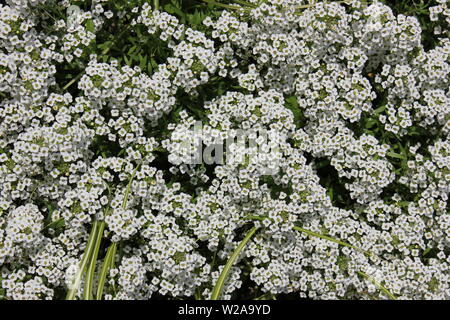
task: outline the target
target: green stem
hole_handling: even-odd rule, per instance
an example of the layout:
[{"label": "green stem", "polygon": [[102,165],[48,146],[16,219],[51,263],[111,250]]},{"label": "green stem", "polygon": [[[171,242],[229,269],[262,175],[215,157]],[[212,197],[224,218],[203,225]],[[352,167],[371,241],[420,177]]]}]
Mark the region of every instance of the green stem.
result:
[{"label": "green stem", "polygon": [[292,227],[294,230],[302,232],[309,235],[309,236],[313,236],[321,238],[338,244],[344,246],[354,249],[363,253],[369,256],[373,254],[372,253],[364,250],[355,246],[337,239],[333,238],[329,236],[314,232],[297,226]]},{"label": "green stem", "polygon": [[41,231],[41,232],[45,230],[46,228],[50,228],[49,227],[62,221],[65,221],[63,220],[65,219],[62,218],[58,219],[49,223],[42,228]]},{"label": "green stem", "polygon": [[373,111],[375,115],[376,114],[377,115],[381,113],[385,110],[386,110],[387,106],[385,105],[382,106],[378,108]]},{"label": "green stem", "polygon": [[237,258],[253,235],[255,234],[259,227],[254,226],[247,234],[244,238],[239,244],[233,253],[230,257],[223,269],[216,283],[211,295],[211,300],[218,300],[223,288],[225,282],[231,269]]},{"label": "green stem", "polygon": [[159,0],[154,0],[154,8],[155,12],[157,10],[159,10]]},{"label": "green stem", "polygon": [[[116,251],[117,251],[117,243],[113,242],[109,247],[103,262],[99,277],[96,296],[96,300],[101,300],[107,275],[109,271],[114,264]],[[132,173],[129,181],[125,190],[124,195],[122,206],[122,209],[125,209],[131,190],[132,183],[135,177],[140,166],[140,164],[138,164]],[[100,245],[101,237],[98,242],[98,246]],[[102,227],[104,228],[105,225],[102,221]],[[85,296],[89,294],[85,292]],[[95,261],[97,257],[96,255]]]},{"label": "green stem", "polygon": [[253,3],[242,0],[233,0],[234,3],[240,4],[247,7],[256,8],[258,7],[258,5]]},{"label": "green stem", "polygon": [[66,300],[74,300],[77,292],[80,285],[82,276],[86,267],[88,261],[92,253],[94,247],[94,243],[96,235],[97,226],[98,222],[95,221],[92,228],[85,250],[74,279],[72,286],[67,293]]},{"label": "green stem", "polygon": [[199,0],[206,3],[220,7],[227,9],[236,10],[244,10],[244,8],[236,6],[229,5],[220,3],[213,0]]},{"label": "green stem", "polygon": [[[293,229],[297,231],[302,232],[310,236],[313,236],[321,238],[341,245],[344,246],[354,249],[363,253],[369,256],[373,255],[372,254],[371,252],[367,251],[364,250],[348,243],[331,237],[323,234],[308,230],[298,226],[294,226]],[[267,218],[263,216],[248,216],[246,219],[263,221],[263,220]]]},{"label": "green stem", "polygon": [[199,288],[196,288],[194,295],[195,300],[201,300],[201,294]]},{"label": "green stem", "polygon": [[70,86],[80,79],[85,72],[84,70],[80,73],[74,78],[69,82],[62,88],[64,92],[66,90],[70,87]]},{"label": "green stem", "polygon": [[40,10],[41,9],[51,18],[56,22],[59,21],[54,17],[42,6],[40,6]]},{"label": "green stem", "polygon": [[138,164],[132,173],[132,174],[129,181],[125,191],[124,197],[122,205],[122,209],[125,209],[131,189],[132,183],[135,177],[140,166],[140,164]]},{"label": "green stem", "polygon": [[387,152],[386,155],[390,157],[404,160],[406,159],[406,157],[400,154],[393,152]]},{"label": "green stem", "polygon": [[[346,242],[315,232],[296,226],[292,228],[297,231],[302,232],[306,234],[324,239],[338,244],[344,246],[360,251],[368,256],[372,256],[373,254],[372,252],[361,249]],[[361,271],[356,272],[366,278],[379,288],[379,289],[389,297],[394,300],[396,300],[396,297],[389,290],[379,283],[372,277]],[[265,219],[265,217],[259,216],[249,216],[246,218],[253,220],[257,220],[261,221]]]},{"label": "green stem", "polygon": [[311,3],[313,4],[304,5],[300,5],[293,7],[296,9],[305,9],[310,8],[316,5],[314,4],[316,3]]},{"label": "green stem", "polygon": [[269,292],[267,293],[266,293],[260,296],[253,299],[254,300],[271,300],[269,299],[275,300],[273,294]]}]

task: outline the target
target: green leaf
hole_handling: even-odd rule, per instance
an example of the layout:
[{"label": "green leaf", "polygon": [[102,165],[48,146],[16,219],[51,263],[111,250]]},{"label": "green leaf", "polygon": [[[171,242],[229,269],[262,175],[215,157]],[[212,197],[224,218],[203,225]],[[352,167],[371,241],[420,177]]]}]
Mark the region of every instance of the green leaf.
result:
[{"label": "green leaf", "polygon": [[83,256],[76,272],[74,280],[71,285],[70,289],[68,291],[66,296],[66,300],[74,300],[79,288],[81,282],[82,276],[86,268],[86,266],[92,254],[94,248],[94,244],[96,239],[96,234],[98,223],[99,222],[95,221],[92,227],[86,247]]},{"label": "green leaf", "polygon": [[129,66],[131,66],[131,64],[132,64],[130,59],[127,58],[127,56],[123,56],[126,64]]},{"label": "green leaf", "polygon": [[[298,226],[294,226],[293,229],[294,230],[307,234],[307,235],[316,237],[324,239],[338,244],[344,246],[354,249],[363,253],[368,256],[372,256],[373,254],[369,251],[364,250],[349,243],[331,237],[327,235],[308,230]],[[257,220],[262,221],[268,217],[262,216],[248,216],[247,219],[253,220]]]},{"label": "green leaf", "polygon": [[[369,256],[374,255],[369,251],[367,251],[352,245],[346,242],[331,237],[326,235],[308,230],[298,226],[294,226],[293,229],[307,234],[307,235],[321,238],[338,244],[344,246],[357,250]],[[358,275],[359,274],[365,277],[380,289],[384,293],[389,297],[394,300],[397,298],[386,288],[370,276],[361,271],[358,271]],[[259,220],[263,220],[267,217],[259,216],[249,216],[248,219]]]},{"label": "green leaf", "polygon": [[406,159],[405,156],[402,155],[394,152],[387,152],[387,155],[393,158],[402,159],[402,160]]},{"label": "green leaf", "polygon": [[137,47],[136,45],[132,46],[128,51],[128,55],[130,55],[134,52],[136,51]]},{"label": "green leaf", "polygon": [[147,55],[143,56],[139,55],[139,67],[143,70],[145,70],[145,68],[147,64],[148,57]]},{"label": "green leaf", "polygon": [[86,31],[88,31],[94,33],[95,33],[95,26],[92,19],[88,19],[85,24]]},{"label": "green leaf", "polygon": [[115,254],[117,249],[117,243],[113,242],[109,247],[106,254],[100,273],[98,283],[96,297],[97,300],[101,300],[102,298],[107,275],[113,264],[115,258]]},{"label": "green leaf", "polygon": [[43,229],[50,228],[55,229],[59,229],[65,226],[65,220],[62,218],[61,218],[56,220],[52,222],[51,222],[44,227]]},{"label": "green leaf", "polygon": [[367,274],[361,271],[358,271],[357,273],[362,276],[366,278],[376,286],[385,294],[391,299],[393,300],[397,300],[397,297],[394,295],[386,288],[380,283],[375,280],[374,278]]},{"label": "green leaf", "polygon": [[164,7],[164,9],[167,13],[171,14],[174,14],[175,12],[175,8],[170,2],[168,5],[167,3]]},{"label": "green leaf", "polygon": [[97,259],[101,242],[103,237],[103,233],[105,226],[105,221],[100,222],[96,231],[95,240],[92,255],[89,264],[88,263],[85,281],[84,298],[86,300],[93,300],[93,284],[95,269],[97,263]]},{"label": "green leaf", "polygon": [[231,269],[237,258],[240,254],[248,242],[256,232],[260,228],[255,226],[249,231],[244,238],[239,244],[229,259],[222,271],[216,283],[211,295],[211,300],[218,300],[221,294],[225,282]]},{"label": "green leaf", "polygon": [[301,126],[302,122],[303,122],[302,117],[302,113],[296,96],[291,96],[286,98],[285,99],[285,107],[290,110],[291,110],[294,116],[294,120],[297,125],[297,127]]}]

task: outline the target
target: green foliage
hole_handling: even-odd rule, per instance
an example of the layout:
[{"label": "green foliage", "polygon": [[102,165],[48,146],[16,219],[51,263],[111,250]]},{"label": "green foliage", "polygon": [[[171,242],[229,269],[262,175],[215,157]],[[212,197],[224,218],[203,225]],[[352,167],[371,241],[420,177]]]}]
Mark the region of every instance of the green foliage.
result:
[{"label": "green foliage", "polygon": [[436,43],[433,34],[434,27],[438,24],[430,21],[428,13],[428,9],[433,6],[437,5],[437,0],[403,0],[399,1],[391,0],[380,0],[389,6],[393,9],[394,14],[402,14],[410,16],[415,16],[419,21],[421,25],[422,31],[422,40],[424,44],[425,49],[429,49],[434,47]]},{"label": "green foliage", "polygon": [[[68,91],[75,96],[79,94],[76,83],[82,76],[90,55],[96,52],[99,61],[108,62],[114,59],[123,64],[133,67],[138,66],[145,74],[152,75],[160,63],[164,63],[170,54],[170,48],[156,36],[149,34],[142,25],[131,26],[131,21],[139,13],[132,13],[132,9],[143,4],[147,0],[116,0],[107,2],[107,7],[115,12],[122,11],[127,13],[120,19],[109,19],[101,30],[97,31],[91,18],[83,22],[86,30],[96,34],[96,39],[90,45],[86,53],[69,63],[65,62],[57,65],[56,82],[61,84],[61,92]],[[411,157],[408,148],[418,142],[422,143],[421,152],[426,152],[426,147],[433,143],[436,135],[417,125],[410,127],[405,135],[401,137],[385,130],[377,117],[381,114],[386,114],[386,92],[371,80],[377,92],[377,98],[374,102],[374,113],[364,113],[359,121],[348,126],[358,136],[365,134],[374,136],[382,143],[389,144],[391,148],[387,154],[396,174],[400,176],[406,172],[408,161]],[[75,279],[74,288],[67,293],[67,299],[74,299],[81,282],[83,274],[87,272],[84,299],[102,299],[109,270],[114,267],[115,259],[121,256],[122,244],[111,243],[103,257],[96,292],[93,285],[98,256],[103,235],[104,222],[96,221],[93,226],[85,252]],[[214,76],[207,84],[198,88],[198,95],[193,96],[180,92],[176,96],[178,103],[167,116],[160,118],[158,126],[145,127],[145,136],[156,137],[160,141],[166,139],[170,133],[166,124],[180,121],[179,112],[185,108],[197,119],[207,121],[207,113],[203,107],[204,103],[231,90],[245,92],[246,90],[239,87],[236,81]],[[200,0],[162,0],[154,2],[160,9],[174,15],[184,24],[198,30],[205,30],[202,21],[208,16],[218,16],[223,9],[237,9],[230,4],[239,4],[243,9],[255,6],[247,1],[237,0],[226,1]],[[416,16],[421,24],[423,41],[426,49],[433,48],[436,43],[432,34],[436,24],[429,21],[428,8],[436,4],[435,0],[405,0],[399,1],[381,0],[392,8],[395,14],[401,13]],[[338,177],[328,159],[314,159],[314,165],[321,178],[320,183],[325,187],[333,205],[342,208],[349,208],[352,202],[345,187],[346,180]],[[230,257],[220,275],[210,299],[218,299],[231,269],[239,255],[259,228],[253,226]],[[38,5],[36,9],[42,12],[43,22],[39,25],[50,34],[53,24],[60,19],[66,19],[66,14],[56,5],[48,3]],[[89,148],[94,153],[105,157],[118,156],[123,150],[116,144],[103,137],[95,140]],[[285,107],[292,111],[297,129],[302,127],[307,123],[296,96],[285,96]],[[66,222],[62,218],[54,219],[55,204],[45,203],[48,213],[45,219],[44,229],[61,230]],[[318,233],[297,226],[293,229],[311,237],[316,237],[336,243],[341,246],[358,250],[370,256],[370,254],[350,244],[331,237],[324,233]],[[410,192],[398,184],[392,184],[383,192],[382,199],[389,201],[394,193],[401,189],[408,198]],[[168,154],[165,149],[156,150],[155,167],[168,171],[164,160]],[[357,272],[362,277],[367,278],[391,299],[397,298],[382,285],[363,272]],[[183,191],[192,192],[193,188],[187,179],[173,176],[170,183],[182,181]],[[274,193],[285,192],[289,193],[289,187],[283,189],[268,178],[267,182]],[[123,206],[124,209],[130,193],[131,184],[139,166],[137,166],[130,179],[126,188]],[[428,247],[422,254],[423,259],[428,260],[432,258],[436,250]],[[70,2],[86,9],[91,6],[91,1],[74,1]],[[55,167],[63,174],[69,173],[69,167],[62,162]],[[75,213],[81,213],[82,209],[79,203],[74,203],[71,209]],[[348,262],[340,257],[339,265],[340,269],[347,269]],[[45,142],[42,138],[33,142],[42,147]],[[12,169],[16,164],[10,159],[7,168]],[[100,77],[93,80],[97,86],[103,81]],[[217,204],[211,203],[209,208],[213,211],[217,209]],[[275,297],[262,294],[258,299]],[[5,293],[0,287],[0,301]],[[5,67],[0,67],[0,74],[7,71]],[[185,257],[180,253],[177,258],[182,261]],[[202,64],[197,64],[197,71],[201,71]],[[435,286],[434,280],[429,282],[429,287]],[[250,217],[249,220],[262,220],[257,217]],[[6,97],[6,93],[0,93],[2,99]],[[0,153],[9,151],[0,149]]]}]

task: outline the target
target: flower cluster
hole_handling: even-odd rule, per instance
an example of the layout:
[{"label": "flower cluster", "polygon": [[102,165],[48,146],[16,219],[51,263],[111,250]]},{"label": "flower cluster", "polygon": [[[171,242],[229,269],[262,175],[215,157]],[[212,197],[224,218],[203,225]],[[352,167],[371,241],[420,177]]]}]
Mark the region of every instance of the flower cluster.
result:
[{"label": "flower cluster", "polygon": [[[72,1],[40,0],[8,0],[0,8],[0,299],[60,299],[66,297],[91,298],[85,291],[93,282],[94,296],[107,299],[193,298],[210,299],[221,276],[229,269],[220,292],[223,299],[284,294],[313,299],[450,299],[450,219],[449,208],[450,178],[450,76],[449,1],[442,0],[428,10],[434,29],[433,46],[424,46],[422,27],[416,17],[397,14],[381,2],[356,0],[309,3],[302,0],[245,1],[201,18],[201,23],[154,8],[150,2],[131,8],[98,0],[71,16],[49,17],[48,6],[57,6],[63,13]],[[155,59],[138,64],[109,50],[110,40],[101,44],[102,37],[123,20],[144,39],[155,42]],[[247,241],[230,268],[224,266],[242,242]],[[257,227],[249,240],[244,234]],[[65,77],[70,68],[79,72]]]}]

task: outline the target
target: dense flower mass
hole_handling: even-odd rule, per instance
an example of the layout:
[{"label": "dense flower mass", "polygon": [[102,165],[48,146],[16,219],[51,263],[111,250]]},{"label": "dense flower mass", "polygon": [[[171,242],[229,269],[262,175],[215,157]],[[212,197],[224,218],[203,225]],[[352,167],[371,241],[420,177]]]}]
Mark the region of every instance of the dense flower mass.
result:
[{"label": "dense flower mass", "polygon": [[[208,298],[239,299],[286,297],[321,299],[450,299],[450,139],[450,2],[438,0],[428,7],[428,29],[414,16],[402,15],[379,1],[248,0],[216,7],[202,3],[195,12],[184,14],[173,4],[155,7],[152,1],[7,0],[0,7],[0,299],[93,299]],[[194,161],[198,140],[205,154],[222,146],[222,161]],[[247,132],[254,145],[229,140]],[[256,132],[265,132],[270,139],[257,138]],[[193,130],[200,122],[202,131]]]}]

